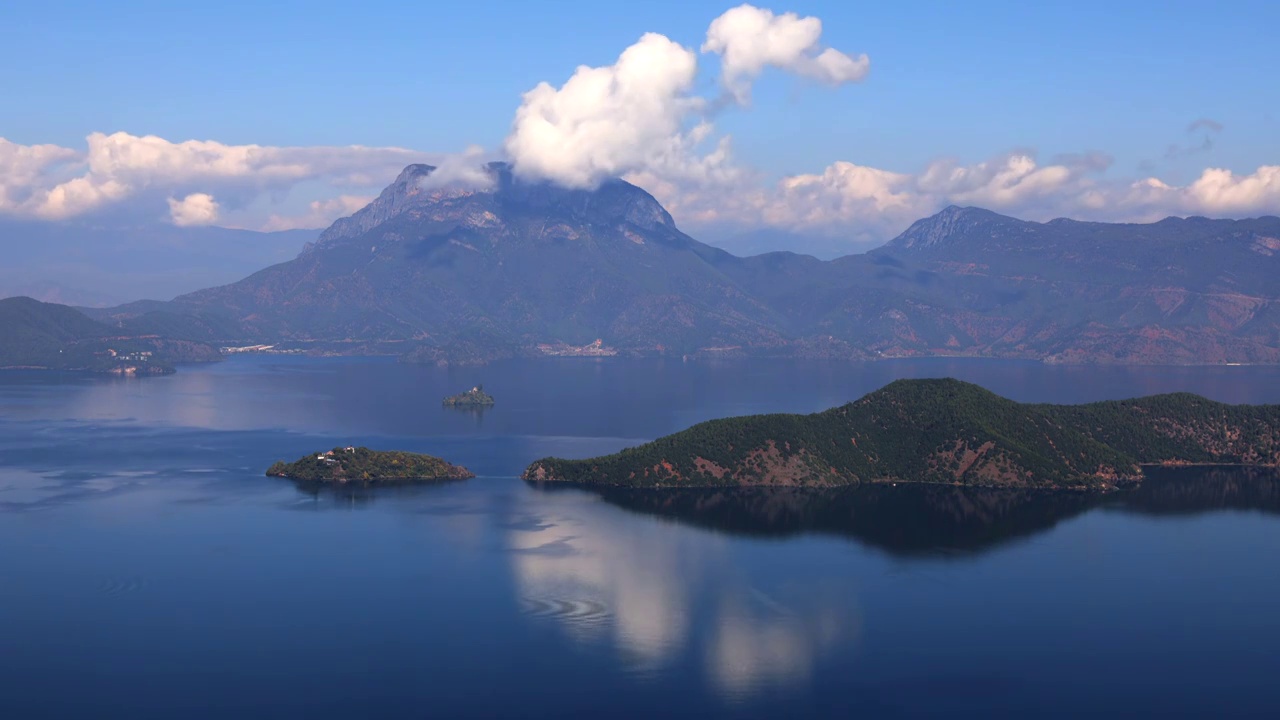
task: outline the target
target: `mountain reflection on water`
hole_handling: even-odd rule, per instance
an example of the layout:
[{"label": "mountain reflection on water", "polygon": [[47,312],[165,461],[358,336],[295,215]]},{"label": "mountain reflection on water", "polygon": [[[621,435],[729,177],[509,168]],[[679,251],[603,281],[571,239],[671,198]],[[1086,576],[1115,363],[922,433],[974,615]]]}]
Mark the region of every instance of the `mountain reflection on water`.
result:
[{"label": "mountain reflection on water", "polygon": [[1060,522],[1096,508],[1151,515],[1192,514],[1223,510],[1250,510],[1280,514],[1280,470],[1264,468],[1219,467],[1151,468],[1145,481],[1135,489],[1107,494],[961,487],[917,484],[859,486],[827,489],[761,488],[663,490],[608,488],[597,491],[605,501],[628,510],[655,515],[714,530],[738,534],[780,537],[812,532],[849,537],[898,556],[931,555],[988,550],[1051,529]]}]

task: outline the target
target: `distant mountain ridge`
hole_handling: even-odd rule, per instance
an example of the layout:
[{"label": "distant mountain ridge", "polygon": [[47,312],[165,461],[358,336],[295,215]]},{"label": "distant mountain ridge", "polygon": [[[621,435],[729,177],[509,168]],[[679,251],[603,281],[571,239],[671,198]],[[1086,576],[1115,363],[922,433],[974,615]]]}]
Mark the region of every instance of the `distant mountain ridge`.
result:
[{"label": "distant mountain ridge", "polygon": [[1029,223],[1000,215],[988,210],[972,207],[962,207],[951,205],[932,216],[918,220],[897,237],[888,243],[886,247],[904,251],[919,251],[936,248],[958,240],[966,239],[987,230],[1016,228],[1021,235],[1036,223]]},{"label": "distant mountain ridge", "polygon": [[316,239],[319,230],[294,230],[263,232],[211,226],[179,227],[164,222],[97,219],[57,221],[29,220],[0,217],[0,239],[5,249],[4,263],[0,263],[0,296],[30,296],[43,301],[86,306],[107,306],[142,297],[170,298],[208,286],[233,281],[266,266],[294,258],[306,242]]},{"label": "distant mountain ridge", "polygon": [[173,363],[211,361],[221,359],[217,349],[201,343],[166,338],[128,328],[113,327],[97,322],[71,307],[43,302],[24,297],[0,299],[0,369],[35,369],[142,375],[173,373]]},{"label": "distant mountain ridge", "polygon": [[1041,359],[1050,362],[1184,363],[1280,363],[1280,217],[1243,220],[1173,219],[1145,225],[1019,220],[976,208],[951,207],[915,223],[896,239],[869,253],[825,261],[786,252],[740,258],[686,236],[651,194],[619,179],[587,191],[519,180],[503,163],[491,163],[486,188],[431,184],[432,166],[412,164],[367,207],[336,222],[295,259],[265,269],[235,283],[184,295],[169,303],[136,304],[94,314],[98,319],[166,327],[191,339],[230,344],[270,343],[343,353],[389,353],[421,361],[476,362],[593,344],[627,355],[717,356],[772,355],[850,359],[944,355]]}]

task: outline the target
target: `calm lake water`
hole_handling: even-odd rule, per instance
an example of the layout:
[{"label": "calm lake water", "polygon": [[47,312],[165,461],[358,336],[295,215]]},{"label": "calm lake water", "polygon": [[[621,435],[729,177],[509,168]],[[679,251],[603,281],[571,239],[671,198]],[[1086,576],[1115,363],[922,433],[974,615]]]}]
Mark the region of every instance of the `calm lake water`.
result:
[{"label": "calm lake water", "polygon": [[[1184,390],[1231,402],[1280,402],[1280,368],[1059,368],[1031,363],[941,360],[858,364],[778,362],[702,363],[563,360],[449,370],[372,360],[241,357],[167,377],[130,380],[9,372],[0,381],[0,718],[463,717],[1057,716],[1276,716],[1280,709],[1273,683],[1280,660],[1280,476],[1272,472],[1205,468],[1161,472],[1136,492],[1102,497],[910,487],[797,492],[598,493],[530,488],[515,477],[538,456],[603,454],[719,416],[776,411],[809,412],[846,402],[899,377],[959,376],[1021,401],[1078,402]],[[433,453],[469,467],[480,476],[468,482],[360,493],[315,492],[261,474],[272,461],[349,443]],[[444,410],[438,400],[481,381],[499,403],[483,414]]]}]

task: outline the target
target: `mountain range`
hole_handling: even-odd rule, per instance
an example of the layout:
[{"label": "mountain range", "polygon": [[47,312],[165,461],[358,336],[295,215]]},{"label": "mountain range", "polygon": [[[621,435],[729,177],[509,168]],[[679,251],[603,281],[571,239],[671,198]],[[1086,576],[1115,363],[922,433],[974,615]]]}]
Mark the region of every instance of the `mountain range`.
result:
[{"label": "mountain range", "polygon": [[1169,218],[1149,225],[1068,221],[1028,222],[976,208],[948,207],[871,252],[826,261],[783,251],[741,258],[695,240],[677,227],[670,214],[646,191],[618,179],[585,191],[521,180],[504,164],[492,163],[487,187],[432,186],[432,166],[411,165],[369,205],[325,230],[294,259],[268,267],[234,283],[182,295],[169,302],[148,301],[88,312],[95,319],[137,332],[224,345],[270,344],[336,353],[387,353],[425,362],[480,362],[508,356],[586,353],[709,357],[769,355],[854,359],[943,355],[1040,359],[1049,362],[1184,363],[1277,363],[1280,354],[1280,217],[1228,220]]}]

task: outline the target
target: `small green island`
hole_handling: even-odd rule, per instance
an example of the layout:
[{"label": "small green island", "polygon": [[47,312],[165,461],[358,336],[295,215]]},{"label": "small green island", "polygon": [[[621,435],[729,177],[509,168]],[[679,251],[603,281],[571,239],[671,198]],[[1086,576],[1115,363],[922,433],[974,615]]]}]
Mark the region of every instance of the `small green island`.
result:
[{"label": "small green island", "polygon": [[469,470],[433,456],[397,451],[378,451],[363,447],[336,447],[331,450],[310,454],[292,463],[276,462],[267,470],[266,475],[307,482],[339,484],[397,484],[469,479],[475,476]]},{"label": "small green island", "polygon": [[869,483],[921,482],[969,486],[1088,490],[1110,490],[1142,482],[1144,465],[1215,465],[1280,466],[1280,405],[1227,405],[1186,392],[1078,405],[1023,404],[1008,400],[978,386],[952,379],[898,380],[852,403],[811,415],[772,414],[714,420],[613,455],[587,459],[546,458],[532,463],[521,476],[528,482],[629,487],[823,487]]},{"label": "small green island", "polygon": [[475,385],[471,390],[444,398],[442,404],[447,407],[486,407],[493,406],[495,402],[494,398],[483,390],[483,385]]}]

